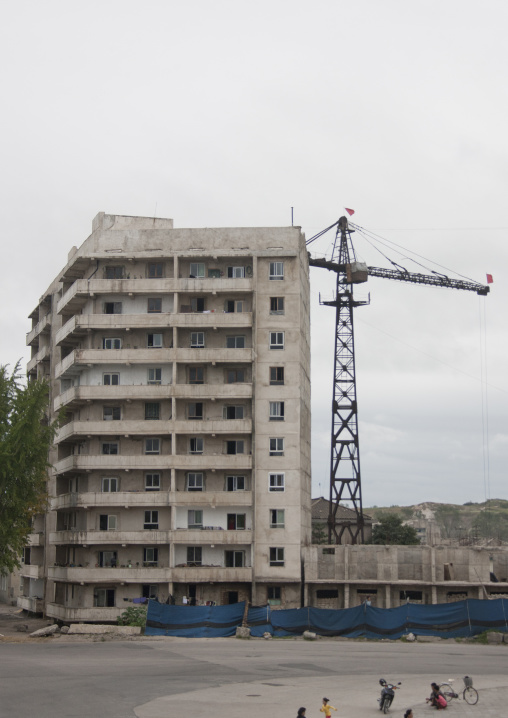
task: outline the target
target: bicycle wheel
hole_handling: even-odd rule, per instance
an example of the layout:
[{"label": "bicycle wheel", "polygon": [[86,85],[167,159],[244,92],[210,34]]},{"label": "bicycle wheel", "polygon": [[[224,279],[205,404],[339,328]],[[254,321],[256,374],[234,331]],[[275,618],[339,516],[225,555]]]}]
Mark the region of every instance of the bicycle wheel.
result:
[{"label": "bicycle wheel", "polygon": [[391,700],[388,698],[386,699],[385,700],[383,706],[383,713],[386,714],[387,714],[391,704]]},{"label": "bicycle wheel", "polygon": [[470,705],[475,705],[478,701],[479,697],[476,689],[472,687],[466,687],[463,693],[463,697],[466,702]]},{"label": "bicycle wheel", "polygon": [[457,698],[458,698],[458,694],[454,691],[452,686],[450,684],[446,683],[442,683],[441,685],[440,683],[440,689],[444,696],[448,704],[449,703],[450,703],[452,699]]}]

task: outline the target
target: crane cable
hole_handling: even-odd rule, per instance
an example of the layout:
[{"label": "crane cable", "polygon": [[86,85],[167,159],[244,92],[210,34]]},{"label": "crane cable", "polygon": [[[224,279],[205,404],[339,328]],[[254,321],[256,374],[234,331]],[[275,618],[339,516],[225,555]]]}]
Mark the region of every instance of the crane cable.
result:
[{"label": "crane cable", "polygon": [[307,246],[322,236],[331,229],[337,226],[339,221],[338,219],[336,222],[307,240],[306,241],[306,246]]}]

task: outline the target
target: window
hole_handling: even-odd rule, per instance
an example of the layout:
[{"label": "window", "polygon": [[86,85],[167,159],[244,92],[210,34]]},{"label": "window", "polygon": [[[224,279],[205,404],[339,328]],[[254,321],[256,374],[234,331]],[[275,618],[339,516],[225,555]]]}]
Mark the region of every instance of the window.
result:
[{"label": "window", "polygon": [[164,275],[164,267],[163,263],[159,262],[155,262],[151,263],[148,263],[147,268],[147,274],[148,278],[162,278]]},{"label": "window", "polygon": [[162,368],[148,368],[148,385],[160,385],[162,378]]},{"label": "window", "polygon": [[147,347],[156,348],[161,348],[163,345],[163,335],[160,333],[149,333],[147,336]]},{"label": "window", "polygon": [[105,455],[118,455],[119,451],[119,446],[118,442],[106,442],[102,443],[102,454]]},{"label": "window", "polygon": [[204,368],[200,366],[195,367],[189,367],[189,384],[204,384]]},{"label": "window", "polygon": [[269,332],[269,346],[271,350],[284,350],[284,332]]},{"label": "window", "polygon": [[270,385],[284,385],[284,367],[270,367]]},{"label": "window", "polygon": [[284,438],[269,438],[269,456],[284,456]]},{"label": "window", "polygon": [[117,515],[99,515],[99,530],[103,531],[116,530],[117,528]]},{"label": "window", "polygon": [[94,607],[115,607],[115,589],[97,588],[94,591]]},{"label": "window", "polygon": [[225,406],[223,409],[223,419],[244,419],[244,406],[238,405],[240,406]]},{"label": "window", "polygon": [[122,314],[122,302],[105,302],[103,306],[103,314]]},{"label": "window", "polygon": [[284,421],[284,402],[269,402],[269,421]]},{"label": "window", "polygon": [[190,263],[190,278],[205,278],[205,263]]},{"label": "window", "polygon": [[280,605],[281,601],[281,586],[267,586],[267,599],[269,604],[274,605]]},{"label": "window", "polygon": [[245,336],[240,335],[236,336],[230,336],[226,337],[226,348],[245,348]]},{"label": "window", "polygon": [[284,304],[284,297],[270,297],[270,314],[277,315],[282,315],[285,313]]},{"label": "window", "polygon": [[117,551],[99,551],[98,556],[99,560],[98,562],[100,567],[117,567]]},{"label": "window", "polygon": [[227,268],[227,274],[228,278],[244,278],[245,276],[245,267],[243,266],[232,266]]},{"label": "window", "polygon": [[160,454],[160,438],[146,438],[145,441],[145,454]]},{"label": "window", "polygon": [[155,511],[151,510],[144,511],[144,522],[143,529],[159,529],[159,523],[158,512],[156,509]]},{"label": "window", "polygon": [[160,420],[160,403],[156,402],[145,402],[145,420]]},{"label": "window", "polygon": [[245,382],[245,369],[228,369],[226,372],[226,383],[230,384],[235,383],[241,383]]},{"label": "window", "polygon": [[124,267],[119,265],[115,266],[106,266],[104,269],[104,274],[106,279],[120,279],[124,278]]},{"label": "window", "polygon": [[198,546],[188,546],[187,549],[187,564],[198,566],[202,566],[202,547]]},{"label": "window", "polygon": [[203,438],[195,437],[191,437],[189,440],[189,453],[194,454],[203,454]]},{"label": "window", "polygon": [[244,491],[246,486],[245,476],[230,475],[226,477],[226,489],[228,492],[237,491]]},{"label": "window", "polygon": [[103,407],[103,421],[115,421],[121,419],[121,407]]},{"label": "window", "polygon": [[162,298],[148,298],[147,305],[147,313],[162,313]]},{"label": "window", "polygon": [[107,493],[118,492],[118,477],[102,477],[101,492]]},{"label": "window", "polygon": [[246,530],[246,514],[242,514],[228,513],[227,516],[227,530]]},{"label": "window", "polygon": [[188,416],[189,420],[203,420],[203,402],[193,402],[188,404]]},{"label": "window", "polygon": [[160,491],[161,481],[160,473],[146,473],[145,476],[145,491]]},{"label": "window", "polygon": [[236,550],[227,550],[224,552],[225,558],[225,567],[245,567],[245,552]]},{"label": "window", "polygon": [[244,440],[231,440],[226,442],[226,454],[244,454]]},{"label": "window", "polygon": [[115,386],[120,384],[120,374],[118,373],[104,373],[103,376],[103,385],[115,385]]},{"label": "window", "polygon": [[188,510],[188,528],[193,529],[197,528],[201,529],[203,526],[203,510]]},{"label": "window", "polygon": [[270,509],[270,528],[284,528],[285,524],[285,509]]},{"label": "window", "polygon": [[199,472],[189,472],[187,475],[187,479],[186,490],[190,492],[200,492],[204,490],[204,480],[203,473]]},{"label": "window", "polygon": [[285,473],[269,473],[269,492],[283,492],[285,488]]},{"label": "window", "polygon": [[190,348],[203,348],[205,345],[205,337],[204,332],[191,332],[190,337]]},{"label": "window", "polygon": [[205,298],[203,297],[192,297],[190,300],[191,304],[191,308],[193,312],[201,313],[205,311]]},{"label": "window", "polygon": [[156,566],[158,563],[158,547],[148,547],[143,549],[143,563],[146,565]]},{"label": "window", "polygon": [[244,301],[236,300],[225,300],[224,311],[227,313],[243,313],[245,304]]},{"label": "window", "polygon": [[122,342],[121,338],[109,338],[104,337],[103,340],[103,349],[121,349],[122,343]]},{"label": "window", "polygon": [[151,598],[152,599],[157,599],[159,587],[160,586],[156,585],[142,584],[142,597],[147,599]]},{"label": "window", "polygon": [[269,267],[269,280],[284,280],[284,262],[270,262]]},{"label": "window", "polygon": [[317,590],[316,591],[316,598],[319,599],[327,599],[338,598],[338,589],[319,589]]},{"label": "window", "polygon": [[270,547],[269,551],[270,561],[269,559],[270,566],[284,566],[284,547]]}]

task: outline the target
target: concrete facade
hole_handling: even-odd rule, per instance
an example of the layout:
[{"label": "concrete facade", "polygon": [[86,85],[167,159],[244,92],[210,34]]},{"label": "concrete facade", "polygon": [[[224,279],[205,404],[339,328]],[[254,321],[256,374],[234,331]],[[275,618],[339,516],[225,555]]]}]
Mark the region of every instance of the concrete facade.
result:
[{"label": "concrete facade", "polygon": [[65,621],[113,621],[132,599],[155,595],[161,600],[226,603],[241,600],[294,607],[301,604],[301,547],[310,544],[310,378],[309,273],[304,237],[299,228],[174,229],[172,220],[98,214],[91,235],[79,249],[72,249],[66,266],[48,288],[31,316],[29,377],[50,380],[52,417],[62,410],[65,417],[50,459],[53,469],[48,479],[51,508],[34,528],[29,563],[23,564],[23,591],[19,605]]}]

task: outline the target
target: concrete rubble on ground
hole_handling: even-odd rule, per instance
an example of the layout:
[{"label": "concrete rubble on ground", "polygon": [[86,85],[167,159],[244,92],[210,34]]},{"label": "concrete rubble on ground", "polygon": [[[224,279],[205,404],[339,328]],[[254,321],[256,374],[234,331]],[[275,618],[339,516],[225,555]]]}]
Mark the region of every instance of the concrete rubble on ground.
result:
[{"label": "concrete rubble on ground", "polygon": [[35,632],[28,634],[32,637],[40,637],[53,635],[60,632],[60,628],[59,628],[58,624],[52,624],[52,625],[35,631]]},{"label": "concrete rubble on ground", "polygon": [[71,624],[68,631],[68,634],[92,634],[96,635],[105,634],[112,634],[126,636],[137,635],[141,635],[141,627],[135,626],[102,625],[96,624]]}]

